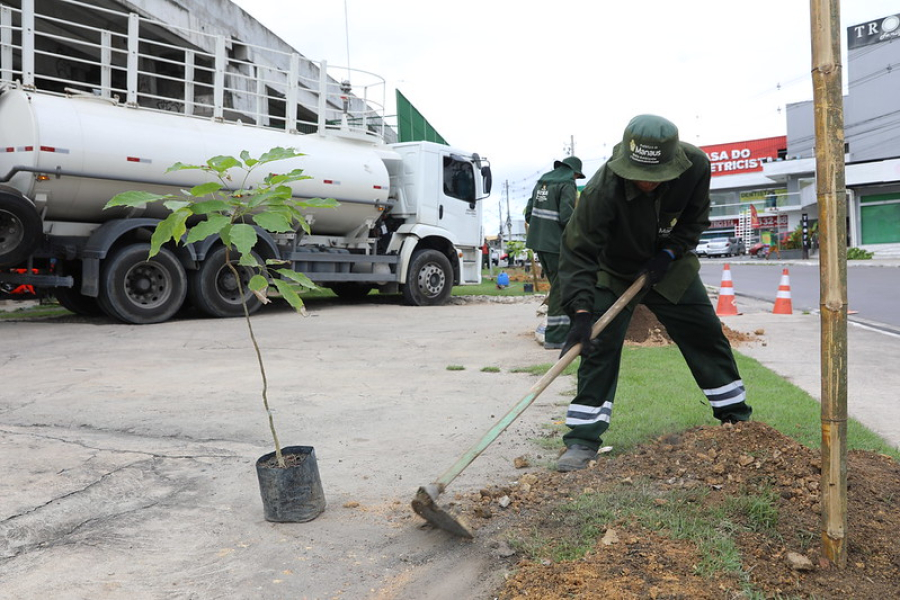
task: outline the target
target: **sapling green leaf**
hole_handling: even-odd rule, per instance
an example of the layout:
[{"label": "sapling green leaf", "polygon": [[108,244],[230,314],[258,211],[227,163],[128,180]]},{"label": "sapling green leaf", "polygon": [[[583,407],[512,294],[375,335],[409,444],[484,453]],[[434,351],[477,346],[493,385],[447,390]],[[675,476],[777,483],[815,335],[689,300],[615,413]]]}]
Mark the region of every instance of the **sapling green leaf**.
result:
[{"label": "sapling green leaf", "polygon": [[231,225],[230,238],[230,243],[242,254],[249,254],[257,244],[258,238],[256,231],[251,225],[243,223],[239,223]]},{"label": "sapling green leaf", "polygon": [[242,254],[239,259],[238,263],[240,266],[247,267],[255,269],[259,269],[263,267],[262,266],[257,259],[255,254],[251,253],[246,254]]},{"label": "sapling green leaf", "polygon": [[272,280],[273,285],[277,288],[283,299],[287,301],[294,309],[299,311],[303,306],[303,301],[293,286],[285,280],[276,278]]},{"label": "sapling green leaf", "polygon": [[315,289],[316,286],[308,276],[302,273],[289,269],[276,269],[276,272],[286,279],[292,280],[301,286],[310,289]]},{"label": "sapling green leaf", "polygon": [[242,163],[237,159],[231,156],[221,155],[212,158],[207,161],[207,167],[219,173],[223,173],[233,168],[242,166]]},{"label": "sapling green leaf", "polygon": [[292,231],[291,222],[289,218],[283,214],[278,213],[274,212],[259,213],[251,215],[252,220],[258,225],[264,229],[271,232],[279,233]]},{"label": "sapling green leaf", "polygon": [[171,240],[175,241],[176,245],[186,233],[186,221],[190,215],[189,210],[182,209],[175,212],[173,212],[158,224],[151,237],[151,244],[150,257],[155,256],[163,245]]},{"label": "sapling green leaf", "polygon": [[163,202],[164,206],[174,213],[179,211],[182,209],[189,208],[192,204],[192,202],[188,200],[176,199],[171,199]]},{"label": "sapling green leaf", "polygon": [[257,292],[267,289],[269,284],[268,280],[264,277],[262,275],[256,274],[248,281],[248,286],[252,291]]},{"label": "sapling green leaf", "polygon": [[[191,205],[192,212],[196,215],[204,215],[208,214],[218,216],[222,216],[228,214],[233,210],[233,206],[229,203],[220,199],[219,199],[196,202]],[[214,213],[220,213],[217,215]]]},{"label": "sapling green leaf", "polygon": [[205,220],[198,223],[191,228],[185,241],[187,243],[192,243],[203,240],[210,236],[219,234],[223,228],[229,226],[231,222],[228,216],[217,214],[211,214]]},{"label": "sapling green leaf", "polygon": [[190,190],[190,194],[195,197],[201,197],[216,193],[223,187],[221,183],[215,182],[209,182],[195,186]]},{"label": "sapling green leaf", "polygon": [[166,197],[160,195],[142,191],[129,191],[117,195],[106,204],[105,208],[109,208],[119,206],[124,206],[142,208],[146,206],[146,204],[154,202]]}]

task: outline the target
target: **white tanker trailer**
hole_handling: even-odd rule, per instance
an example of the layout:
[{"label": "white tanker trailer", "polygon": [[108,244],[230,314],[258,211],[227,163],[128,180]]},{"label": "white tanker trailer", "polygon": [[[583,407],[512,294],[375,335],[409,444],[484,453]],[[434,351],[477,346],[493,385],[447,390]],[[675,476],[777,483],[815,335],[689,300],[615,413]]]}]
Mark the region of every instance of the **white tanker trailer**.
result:
[{"label": "white tanker trailer", "polygon": [[[482,200],[490,193],[490,167],[477,155],[432,142],[382,143],[381,138],[347,125],[346,96],[341,123],[307,134],[171,112],[141,108],[137,102],[123,103],[111,94],[68,90],[64,93],[40,91],[23,68],[24,81],[0,83],[0,299],[29,297],[9,292],[27,289],[39,296],[53,294],[66,308],[82,314],[104,313],[127,323],[153,323],[168,320],[188,301],[204,313],[221,318],[243,314],[235,283],[224,263],[224,249],[215,238],[187,246],[170,246],[148,261],[149,237],[165,208],[103,210],[104,205],[116,194],[134,189],[167,194],[205,181],[202,171],[165,172],[173,163],[201,164],[215,155],[238,155],[245,150],[255,157],[276,146],[295,148],[305,156],[273,164],[278,169],[302,168],[309,179],[294,184],[296,198],[334,197],[339,208],[310,210],[306,215],[312,231],[273,235],[260,231],[259,256],[289,260],[294,268],[343,297],[357,297],[375,289],[402,292],[404,302],[414,305],[442,304],[450,296],[451,286],[481,282]],[[252,310],[259,306],[249,294]]]}]

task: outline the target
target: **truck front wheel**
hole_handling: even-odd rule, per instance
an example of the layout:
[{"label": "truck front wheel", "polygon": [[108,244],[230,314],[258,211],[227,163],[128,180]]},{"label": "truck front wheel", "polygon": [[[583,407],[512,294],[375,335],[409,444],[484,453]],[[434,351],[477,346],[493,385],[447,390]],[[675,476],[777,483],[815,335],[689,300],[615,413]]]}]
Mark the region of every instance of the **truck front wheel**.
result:
[{"label": "truck front wheel", "polygon": [[99,303],[108,316],[124,322],[136,324],[148,324],[164,322],[176,314],[183,304],[187,290],[187,278],[183,266],[172,252],[164,248],[155,256],[148,259],[150,245],[143,243],[122,247],[107,258],[101,272]]},{"label": "truck front wheel", "polygon": [[449,259],[439,251],[433,250],[417,250],[413,255],[408,270],[406,283],[403,287],[403,293],[404,303],[417,306],[436,305],[444,304],[451,294],[453,282],[453,272]]},{"label": "truck front wheel", "polygon": [[[198,270],[190,274],[189,281],[189,299],[201,311],[210,316],[221,318],[243,316],[243,308],[239,291],[238,281],[230,267],[226,263],[226,248],[219,245],[203,262]],[[248,289],[248,284],[254,273],[251,268],[238,265],[235,257],[231,261],[240,274],[240,285],[249,313],[252,314],[260,308],[262,302]],[[261,263],[262,259],[257,255],[257,261]]]}]

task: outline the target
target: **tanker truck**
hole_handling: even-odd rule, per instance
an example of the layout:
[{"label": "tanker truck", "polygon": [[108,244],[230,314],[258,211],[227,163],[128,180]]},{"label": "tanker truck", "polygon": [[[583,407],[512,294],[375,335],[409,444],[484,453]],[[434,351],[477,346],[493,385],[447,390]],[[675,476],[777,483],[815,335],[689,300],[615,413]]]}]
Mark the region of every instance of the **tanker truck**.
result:
[{"label": "tanker truck", "polygon": [[[260,229],[256,253],[263,259],[281,259],[340,297],[356,298],[375,290],[400,293],[406,305],[444,304],[454,285],[476,284],[481,281],[482,201],[491,191],[489,161],[474,153],[429,141],[384,141],[393,133],[374,105],[372,86],[329,77],[327,64],[308,61],[289,49],[243,47],[238,58],[228,50],[228,37],[193,31],[180,46],[160,33],[165,24],[132,14],[103,12],[107,29],[95,40],[73,20],[65,30],[43,25],[32,0],[22,0],[20,9],[0,2],[1,26],[12,32],[10,51],[0,54],[0,299],[53,296],[65,307],[79,314],[104,314],[125,323],[146,324],[166,321],[188,303],[206,315],[224,317],[243,315],[235,279],[225,263],[224,247],[216,238],[189,245],[170,245],[148,260],[149,236],[165,213],[163,207],[103,210],[109,199],[121,192],[138,189],[165,195],[204,182],[202,171],[166,172],[174,163],[199,164],[216,155],[260,154],[274,147],[292,147],[304,155],[271,165],[286,171],[300,167],[309,178],[292,185],[296,198],[335,198],[339,207],[311,209],[305,214],[311,229],[272,235]],[[79,76],[63,80],[61,66],[78,54]],[[42,31],[53,38],[55,53],[42,48]],[[166,37],[165,57],[152,49]],[[254,296],[246,295],[252,311],[260,307]]]}]

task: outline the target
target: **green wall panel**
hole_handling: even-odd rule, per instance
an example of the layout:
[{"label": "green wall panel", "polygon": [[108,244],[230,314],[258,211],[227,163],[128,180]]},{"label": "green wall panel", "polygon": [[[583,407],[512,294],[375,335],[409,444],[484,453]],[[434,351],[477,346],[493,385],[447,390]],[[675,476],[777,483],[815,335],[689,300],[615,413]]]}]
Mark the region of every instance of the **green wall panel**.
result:
[{"label": "green wall panel", "polygon": [[398,130],[399,142],[428,141],[448,145],[446,141],[431,125],[424,117],[398,89],[396,95]]}]

